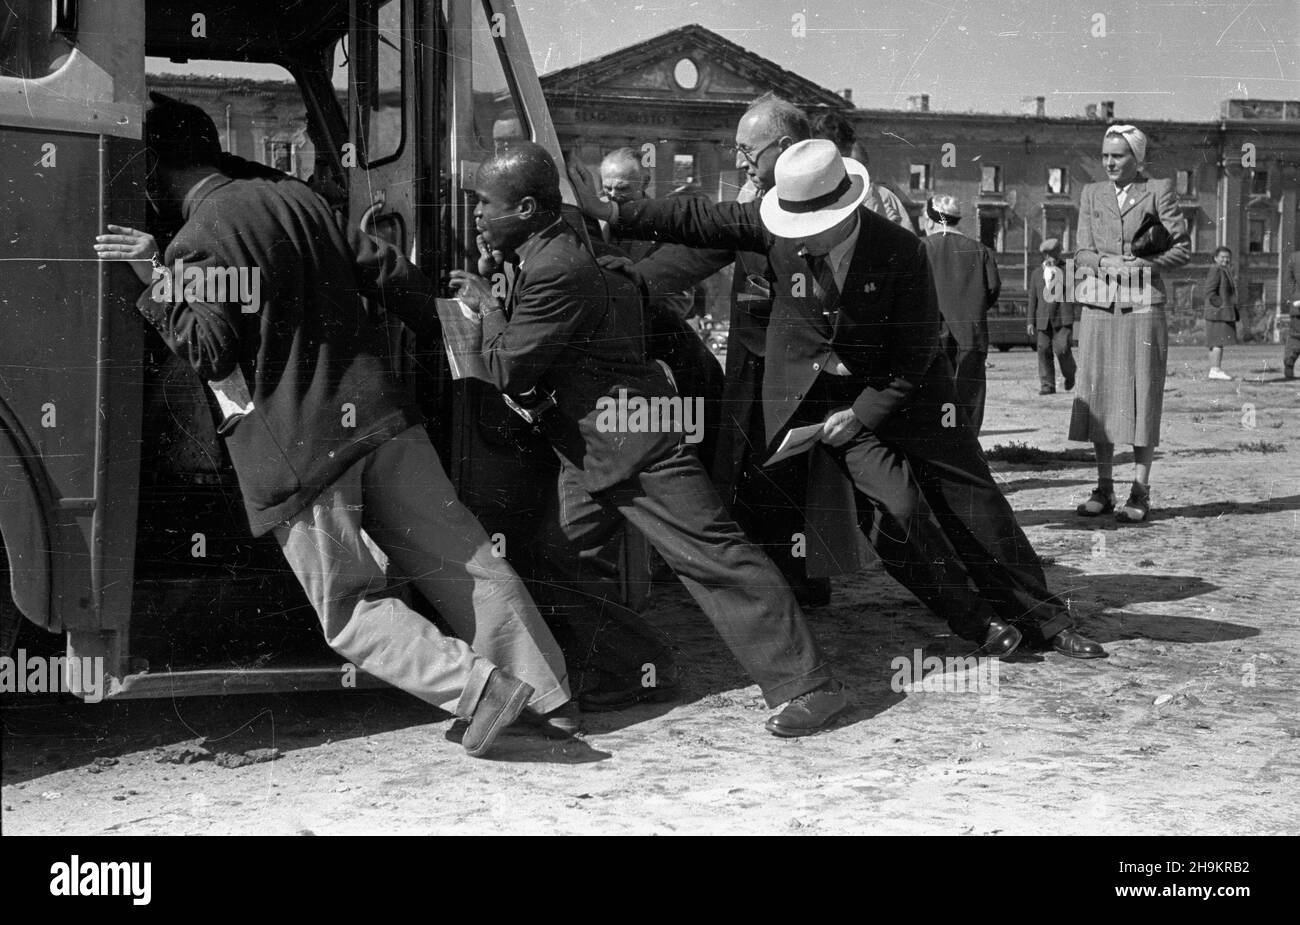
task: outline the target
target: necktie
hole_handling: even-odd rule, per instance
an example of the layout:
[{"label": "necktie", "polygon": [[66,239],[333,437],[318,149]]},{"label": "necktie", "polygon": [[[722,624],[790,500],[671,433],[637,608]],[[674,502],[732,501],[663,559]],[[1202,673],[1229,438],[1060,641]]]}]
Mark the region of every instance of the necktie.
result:
[{"label": "necktie", "polygon": [[826,256],[808,254],[804,256],[808,264],[812,277],[816,282],[822,293],[822,311],[827,320],[833,322],[840,294],[830,262]]}]

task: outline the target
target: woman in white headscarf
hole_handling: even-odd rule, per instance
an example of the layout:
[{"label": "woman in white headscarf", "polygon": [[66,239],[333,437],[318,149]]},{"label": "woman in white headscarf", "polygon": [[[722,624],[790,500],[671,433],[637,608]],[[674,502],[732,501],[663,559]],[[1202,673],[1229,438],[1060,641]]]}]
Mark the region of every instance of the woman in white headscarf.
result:
[{"label": "woman in white headscarf", "polygon": [[[1076,301],[1082,305],[1078,385],[1069,428],[1069,439],[1094,443],[1099,484],[1077,511],[1080,516],[1096,517],[1113,511],[1118,522],[1146,521],[1150,508],[1149,480],[1154,448],[1158,444],[1167,356],[1166,297],[1159,270],[1181,266],[1190,260],[1190,239],[1170,181],[1149,178],[1142,173],[1147,151],[1147,137],[1132,125],[1112,125],[1104,133],[1101,160],[1107,179],[1085,185],[1081,195],[1075,257]],[[1133,445],[1135,477],[1126,503],[1117,507],[1112,466],[1115,444]]]}]

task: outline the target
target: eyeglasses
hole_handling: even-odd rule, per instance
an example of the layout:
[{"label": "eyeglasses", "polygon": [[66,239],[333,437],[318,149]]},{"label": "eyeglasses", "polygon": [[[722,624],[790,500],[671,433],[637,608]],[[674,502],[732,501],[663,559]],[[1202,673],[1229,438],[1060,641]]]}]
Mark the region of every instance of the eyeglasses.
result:
[{"label": "eyeglasses", "polygon": [[741,145],[722,143],[718,146],[721,150],[730,155],[733,159],[737,156],[743,157],[748,164],[756,168],[758,160],[767,149],[777,144],[780,139],[774,139],[753,152]]}]

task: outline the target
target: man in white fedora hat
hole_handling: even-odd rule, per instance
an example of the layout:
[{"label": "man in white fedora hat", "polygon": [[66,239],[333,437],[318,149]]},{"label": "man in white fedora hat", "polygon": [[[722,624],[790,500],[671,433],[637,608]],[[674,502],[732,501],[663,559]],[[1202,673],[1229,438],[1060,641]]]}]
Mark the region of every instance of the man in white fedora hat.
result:
[{"label": "man in white fedora hat", "polygon": [[889,572],[963,637],[979,643],[982,654],[1005,657],[1028,635],[1030,642],[1080,659],[1105,656],[1101,645],[1075,632],[1068,607],[1048,590],[1040,561],[993,478],[973,431],[958,422],[950,363],[939,348],[939,305],[925,246],[912,234],[862,207],[869,179],[864,166],[841,156],[831,141],[810,139],[790,146],[775,164],[775,188],[758,202],[712,204],[699,200],[647,202],[616,219],[634,219],[640,232],[698,247],[731,247],[768,253],[775,295],[766,331],[767,363],[762,388],[768,448],[779,447],[791,428],[820,422],[820,440],[855,486],[860,526]]}]

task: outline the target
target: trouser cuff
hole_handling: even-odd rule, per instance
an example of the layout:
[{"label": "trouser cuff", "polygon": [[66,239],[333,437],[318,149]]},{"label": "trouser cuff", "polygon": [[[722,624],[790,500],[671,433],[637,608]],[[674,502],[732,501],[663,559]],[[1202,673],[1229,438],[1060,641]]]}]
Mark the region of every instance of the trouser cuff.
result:
[{"label": "trouser cuff", "polygon": [[800,695],[816,689],[833,679],[833,675],[828,665],[822,662],[814,669],[798,678],[761,686],[763,694],[768,708],[774,708]]},{"label": "trouser cuff", "polygon": [[470,671],[470,675],[455,709],[455,715],[459,718],[467,720],[471,719],[486,687],[489,677],[496,667],[487,659],[480,657],[475,659]]},{"label": "trouser cuff", "polygon": [[546,714],[562,706],[571,699],[570,690],[566,679],[561,679],[556,686],[545,692],[535,692],[528,705],[533,711],[539,714]]}]

